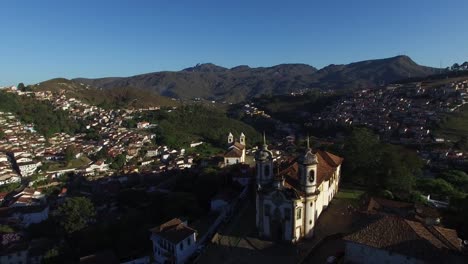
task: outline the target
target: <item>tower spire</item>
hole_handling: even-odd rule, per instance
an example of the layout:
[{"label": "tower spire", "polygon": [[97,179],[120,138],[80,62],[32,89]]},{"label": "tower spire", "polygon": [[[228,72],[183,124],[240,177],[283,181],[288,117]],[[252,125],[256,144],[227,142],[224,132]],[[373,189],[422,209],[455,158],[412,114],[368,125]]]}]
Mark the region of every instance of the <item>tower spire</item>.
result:
[{"label": "tower spire", "polygon": [[307,149],[310,149],[310,142],[309,138],[310,138],[308,133],[307,135]]},{"label": "tower spire", "polygon": [[265,131],[263,131],[263,142],[265,146],[266,144],[266,138]]}]

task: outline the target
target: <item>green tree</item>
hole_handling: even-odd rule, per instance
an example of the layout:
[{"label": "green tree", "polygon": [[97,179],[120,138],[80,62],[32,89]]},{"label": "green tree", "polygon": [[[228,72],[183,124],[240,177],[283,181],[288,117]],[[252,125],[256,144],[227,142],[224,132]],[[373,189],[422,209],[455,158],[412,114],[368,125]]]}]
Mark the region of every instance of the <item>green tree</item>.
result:
[{"label": "green tree", "polygon": [[24,91],[26,87],[25,88],[24,82],[23,84],[22,82],[18,84],[17,87],[18,90]]},{"label": "green tree", "polygon": [[76,153],[77,155],[77,151],[76,149],[73,145],[69,145],[65,150],[64,155],[64,159],[67,164],[69,164],[74,158],[75,160]]},{"label": "green tree", "polygon": [[429,195],[429,194],[438,198],[442,198],[456,196],[457,194],[455,189],[451,184],[444,180],[440,178],[436,178],[438,179],[419,179],[417,185],[418,185],[418,189],[422,191],[425,195]]},{"label": "green tree", "polygon": [[468,193],[468,174],[463,171],[455,170],[452,170],[441,173],[438,177],[450,183],[451,184],[458,190],[465,193]]},{"label": "green tree", "polygon": [[85,197],[75,197],[67,199],[63,204],[60,205],[54,213],[54,217],[56,221],[64,231],[68,234],[70,234],[83,229],[83,228],[87,227],[88,223],[95,217],[95,211],[93,203],[89,199]]},{"label": "green tree", "polygon": [[14,229],[7,225],[0,225],[0,233],[13,233],[14,231]]},{"label": "green tree", "polygon": [[119,154],[119,156],[118,154],[112,163],[111,162],[110,168],[117,170],[122,169],[126,162],[126,155],[124,154]]},{"label": "green tree", "polygon": [[376,186],[374,174],[379,157],[378,153],[379,141],[378,137],[369,130],[361,128],[355,128],[347,139],[344,146],[344,157],[345,159],[343,172],[344,170],[346,172],[347,180],[351,181],[364,183],[370,186],[375,184]]}]

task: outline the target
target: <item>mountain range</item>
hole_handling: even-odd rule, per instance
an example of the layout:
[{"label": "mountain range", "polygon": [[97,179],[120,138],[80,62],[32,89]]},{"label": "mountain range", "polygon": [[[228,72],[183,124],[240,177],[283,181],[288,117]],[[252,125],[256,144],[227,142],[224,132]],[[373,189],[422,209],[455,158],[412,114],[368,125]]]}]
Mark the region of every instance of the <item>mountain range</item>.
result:
[{"label": "mountain range", "polygon": [[212,100],[225,100],[231,102],[238,102],[265,94],[282,94],[300,91],[306,89],[348,89],[369,88],[410,77],[422,77],[439,72],[440,69],[423,66],[416,63],[409,56],[398,56],[389,58],[362,61],[348,64],[338,65],[332,64],[319,70],[312,66],[305,64],[282,64],[270,67],[262,67],[254,68],[244,65],[231,68],[226,68],[209,63],[201,64],[179,71],[166,71],[150,73],[126,77],[113,77],[93,79],[83,78],[73,79],[75,81],[103,89],[130,87],[151,91],[157,94],[164,96],[184,99],[201,98]]}]

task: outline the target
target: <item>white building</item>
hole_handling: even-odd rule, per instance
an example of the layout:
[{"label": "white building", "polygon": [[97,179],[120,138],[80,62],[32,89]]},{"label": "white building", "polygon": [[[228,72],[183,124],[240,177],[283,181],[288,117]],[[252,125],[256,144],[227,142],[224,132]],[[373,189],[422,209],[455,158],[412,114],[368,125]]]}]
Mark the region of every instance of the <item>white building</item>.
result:
[{"label": "white building", "polygon": [[153,241],[153,248],[154,258],[157,263],[173,263],[177,264],[186,262],[195,251],[197,246],[196,235],[196,231],[193,229],[187,226],[186,222],[181,221],[180,219],[175,218],[161,225],[150,230],[152,234],[150,239]]},{"label": "white building", "polygon": [[313,236],[315,224],[324,208],[326,208],[338,190],[338,185],[340,178],[340,169],[343,158],[324,151],[313,152],[309,147],[303,155],[296,159],[283,170],[274,176],[273,155],[265,143],[255,156],[256,162],[256,177],[258,189],[256,199],[256,224],[261,237],[277,240],[296,242],[302,238],[309,238]]},{"label": "white building", "polygon": [[245,162],[246,142],[246,138],[244,134],[245,133],[241,133],[239,140],[239,142],[234,141],[234,137],[232,133],[229,133],[228,138],[228,145],[229,145],[228,149],[224,155],[224,165],[226,166]]},{"label": "white building", "polygon": [[23,177],[32,175],[41,164],[41,162],[39,162],[29,161],[31,162],[17,163],[21,176],[23,176]]}]

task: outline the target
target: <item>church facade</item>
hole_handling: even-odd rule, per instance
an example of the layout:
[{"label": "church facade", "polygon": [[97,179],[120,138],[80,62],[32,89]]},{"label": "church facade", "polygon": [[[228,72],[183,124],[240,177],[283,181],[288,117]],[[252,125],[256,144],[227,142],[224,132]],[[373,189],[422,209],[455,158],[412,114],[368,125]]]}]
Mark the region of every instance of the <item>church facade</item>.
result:
[{"label": "church facade", "polygon": [[309,147],[306,152],[293,160],[282,170],[275,174],[273,165],[273,154],[268,148],[266,144],[255,154],[257,190],[256,197],[256,225],[260,236],[269,239],[296,242],[303,238],[309,238],[313,236],[317,220],[322,212],[328,205],[338,190],[342,158],[325,151],[318,150],[314,153]]},{"label": "church facade", "polygon": [[224,166],[227,166],[240,163],[244,163],[245,162],[246,148],[246,138],[243,132],[240,136],[238,142],[234,140],[234,137],[232,133],[229,133],[228,138],[228,148],[224,155]]}]

